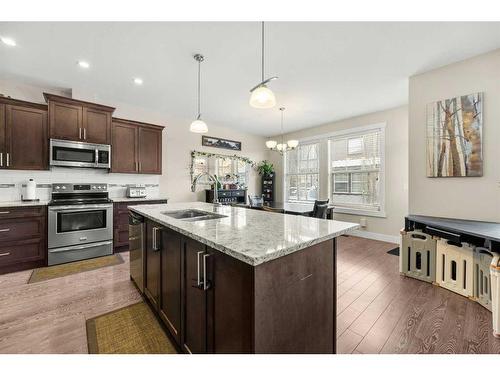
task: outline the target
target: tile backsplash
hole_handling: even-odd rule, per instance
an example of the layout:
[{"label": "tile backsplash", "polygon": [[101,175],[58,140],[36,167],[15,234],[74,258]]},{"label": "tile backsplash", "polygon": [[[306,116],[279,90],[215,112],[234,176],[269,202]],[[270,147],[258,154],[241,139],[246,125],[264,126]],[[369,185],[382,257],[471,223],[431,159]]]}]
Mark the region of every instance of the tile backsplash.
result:
[{"label": "tile backsplash", "polygon": [[0,170],[0,201],[16,201],[21,199],[21,195],[25,194],[25,187],[28,180],[32,177],[37,184],[37,198],[41,200],[50,200],[51,183],[107,183],[110,197],[111,198],[126,197],[126,189],[128,185],[143,184],[146,186],[147,196],[151,198],[160,198],[160,185],[159,187],[160,176],[156,175],[147,175],[125,174],[109,173],[104,170],[81,168],[52,167],[49,171],[30,171]]}]

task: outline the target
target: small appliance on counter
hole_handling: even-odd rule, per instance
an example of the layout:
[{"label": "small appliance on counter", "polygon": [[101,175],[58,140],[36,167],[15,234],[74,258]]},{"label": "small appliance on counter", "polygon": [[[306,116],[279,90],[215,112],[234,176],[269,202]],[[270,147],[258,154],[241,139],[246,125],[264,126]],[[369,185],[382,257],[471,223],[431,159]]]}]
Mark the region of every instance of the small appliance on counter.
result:
[{"label": "small appliance on counter", "polygon": [[129,186],[127,187],[126,196],[129,198],[146,198],[146,189],[145,185],[137,185],[133,186]]}]

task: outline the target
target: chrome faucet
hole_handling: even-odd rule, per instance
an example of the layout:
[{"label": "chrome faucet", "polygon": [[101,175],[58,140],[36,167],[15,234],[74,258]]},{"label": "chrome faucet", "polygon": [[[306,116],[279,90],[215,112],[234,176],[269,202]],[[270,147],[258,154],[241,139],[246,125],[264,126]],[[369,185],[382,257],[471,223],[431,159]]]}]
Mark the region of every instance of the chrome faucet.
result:
[{"label": "chrome faucet", "polygon": [[208,173],[209,172],[203,172],[196,176],[193,180],[191,187],[191,191],[194,192],[196,191],[196,186],[199,179],[204,176],[208,176],[209,180],[213,183],[214,189],[214,193],[213,204],[217,206],[221,206],[221,203],[219,202],[218,195],[218,182],[216,178]]}]

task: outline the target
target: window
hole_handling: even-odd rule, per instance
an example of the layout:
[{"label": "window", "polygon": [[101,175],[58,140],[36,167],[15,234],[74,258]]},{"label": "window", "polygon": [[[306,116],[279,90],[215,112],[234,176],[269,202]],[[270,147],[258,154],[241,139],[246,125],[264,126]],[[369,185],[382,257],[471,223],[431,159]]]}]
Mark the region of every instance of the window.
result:
[{"label": "window", "polygon": [[371,126],[362,131],[355,130],[351,133],[343,132],[330,137],[331,200],[339,212],[357,213],[361,211],[365,214],[383,215],[383,146],[384,126]]},{"label": "window", "polygon": [[[242,187],[246,187],[248,183],[248,174],[249,170],[246,162],[239,160],[230,158],[216,157],[209,158],[205,156],[196,156],[193,160],[193,178],[201,173],[207,172],[213,175],[216,175],[221,183],[227,182],[236,183]],[[210,185],[208,178],[204,178],[199,184],[203,184]],[[230,176],[227,179],[226,176]]]},{"label": "window", "polygon": [[300,145],[295,149],[286,153],[285,158],[285,173],[286,195],[285,199],[288,201],[306,202],[318,199],[319,193],[319,143],[312,143]]}]

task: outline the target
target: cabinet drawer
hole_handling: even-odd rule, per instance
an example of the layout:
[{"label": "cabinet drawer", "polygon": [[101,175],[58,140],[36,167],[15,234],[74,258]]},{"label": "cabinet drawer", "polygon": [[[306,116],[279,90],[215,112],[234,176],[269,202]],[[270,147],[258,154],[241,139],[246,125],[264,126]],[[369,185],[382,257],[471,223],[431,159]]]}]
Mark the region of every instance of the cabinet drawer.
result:
[{"label": "cabinet drawer", "polygon": [[34,217],[30,218],[15,218],[6,220],[4,219],[0,220],[0,242],[36,238],[45,237],[45,220],[40,217]]},{"label": "cabinet drawer", "polygon": [[0,208],[0,219],[6,219],[19,218],[32,217],[43,216],[47,207],[41,206],[39,207],[10,207]]},{"label": "cabinet drawer", "polygon": [[44,259],[46,250],[45,243],[45,239],[34,239],[32,240],[19,241],[10,243],[4,243],[0,244],[0,266],[8,265],[13,263],[17,263]]}]

